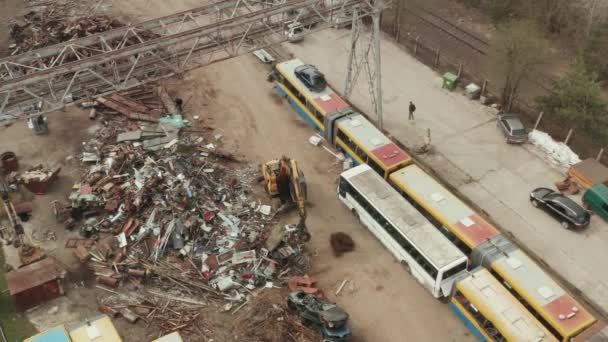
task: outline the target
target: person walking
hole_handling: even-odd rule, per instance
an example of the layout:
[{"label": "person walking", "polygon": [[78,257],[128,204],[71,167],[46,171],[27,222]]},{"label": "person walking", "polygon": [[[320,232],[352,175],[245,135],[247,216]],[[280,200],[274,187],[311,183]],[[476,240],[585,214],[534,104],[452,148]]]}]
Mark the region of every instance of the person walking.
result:
[{"label": "person walking", "polygon": [[414,112],[416,111],[416,107],[412,101],[410,101],[409,104],[409,120],[414,120]]}]

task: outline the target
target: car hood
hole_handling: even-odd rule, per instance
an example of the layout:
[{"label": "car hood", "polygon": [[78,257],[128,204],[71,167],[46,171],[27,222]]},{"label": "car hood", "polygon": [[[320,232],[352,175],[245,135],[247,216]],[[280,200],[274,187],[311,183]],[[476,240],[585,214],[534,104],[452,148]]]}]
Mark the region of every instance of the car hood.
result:
[{"label": "car hood", "polygon": [[326,322],[331,322],[337,325],[344,323],[348,318],[348,314],[338,307],[334,305],[334,307],[328,309],[321,312],[320,315],[322,319]]}]

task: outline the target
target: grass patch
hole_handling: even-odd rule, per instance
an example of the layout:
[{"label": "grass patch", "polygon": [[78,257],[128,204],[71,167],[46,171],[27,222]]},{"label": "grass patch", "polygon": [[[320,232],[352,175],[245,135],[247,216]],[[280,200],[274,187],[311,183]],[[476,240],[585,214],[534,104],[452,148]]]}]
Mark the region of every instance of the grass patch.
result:
[{"label": "grass patch", "polygon": [[8,342],[20,342],[29,337],[37,333],[35,328],[27,319],[23,314],[17,312],[11,297],[7,290],[7,285],[5,277],[5,261],[3,252],[0,247],[0,321]]}]

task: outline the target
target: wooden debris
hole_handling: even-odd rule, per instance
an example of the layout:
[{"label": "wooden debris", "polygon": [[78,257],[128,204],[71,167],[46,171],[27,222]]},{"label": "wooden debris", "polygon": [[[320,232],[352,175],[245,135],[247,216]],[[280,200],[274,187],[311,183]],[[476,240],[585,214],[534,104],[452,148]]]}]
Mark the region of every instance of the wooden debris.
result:
[{"label": "wooden debris", "polygon": [[335,293],[335,295],[339,295],[342,290],[349,280],[348,279],[344,279],[339,287]]},{"label": "wooden debris", "polygon": [[134,312],[127,308],[124,308],[120,310],[120,314],[131,323],[136,323],[139,319],[140,317],[134,313]]},{"label": "wooden debris", "polygon": [[148,114],[139,112],[133,110],[128,106],[122,103],[112,99],[103,97],[99,97],[96,101],[97,101],[101,104],[118,112],[133,120],[151,122],[157,122],[158,120],[152,117]]}]

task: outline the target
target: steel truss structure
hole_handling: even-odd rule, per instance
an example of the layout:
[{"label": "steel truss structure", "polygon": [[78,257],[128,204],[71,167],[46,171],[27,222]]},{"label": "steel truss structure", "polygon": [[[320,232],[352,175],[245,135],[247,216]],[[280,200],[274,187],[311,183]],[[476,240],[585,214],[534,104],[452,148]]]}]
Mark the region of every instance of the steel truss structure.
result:
[{"label": "steel truss structure", "polygon": [[380,30],[380,14],[390,5],[381,0],[376,0],[371,14],[372,24],[370,28],[364,24],[363,19],[370,16],[361,16],[357,14],[358,8],[354,8],[355,13],[352,17],[351,36],[351,43],[348,63],[343,95],[348,100],[360,75],[363,72],[368,82],[368,88],[371,101],[375,111],[376,117],[377,125],[381,130],[383,127],[383,117],[381,75]]},{"label": "steel truss structure", "polygon": [[249,0],[219,0],[198,8],[58,44],[0,60],[0,114],[17,115],[30,112],[35,104],[40,104],[43,112],[54,111],[67,105],[173,76],[189,70],[234,57],[271,45],[286,41],[284,27],[288,21],[296,19],[310,28],[309,33],[332,26],[356,7],[358,17],[371,15],[374,6],[366,0],[286,0],[262,3]]}]

